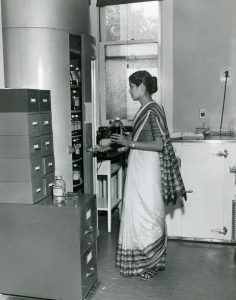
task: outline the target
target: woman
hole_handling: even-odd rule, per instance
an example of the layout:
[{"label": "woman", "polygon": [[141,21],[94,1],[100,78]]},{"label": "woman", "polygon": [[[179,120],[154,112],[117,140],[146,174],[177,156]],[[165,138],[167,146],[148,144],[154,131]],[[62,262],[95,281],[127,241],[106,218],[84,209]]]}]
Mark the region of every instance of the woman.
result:
[{"label": "woman", "polygon": [[158,271],[165,269],[165,262],[167,238],[165,219],[165,204],[171,202],[175,204],[178,198],[186,197],[185,189],[183,183],[179,170],[179,166],[172,147],[163,108],[152,99],[151,95],[157,91],[157,78],[152,76],[146,71],[138,71],[129,76],[130,94],[133,100],[140,102],[141,106],[134,119],[132,141],[120,134],[114,134],[110,137],[113,142],[130,148],[124,194],[121,220],[116,259],[116,266],[120,268],[121,275],[126,276],[140,276],[141,279],[147,280],[157,275]]}]

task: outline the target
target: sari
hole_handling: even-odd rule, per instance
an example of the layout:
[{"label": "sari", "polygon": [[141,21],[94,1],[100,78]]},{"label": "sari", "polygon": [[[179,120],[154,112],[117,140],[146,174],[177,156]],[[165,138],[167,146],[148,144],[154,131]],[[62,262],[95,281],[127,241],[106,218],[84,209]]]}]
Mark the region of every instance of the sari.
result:
[{"label": "sari", "polygon": [[[149,268],[156,266],[160,269],[165,269],[167,238],[167,232],[165,218],[165,204],[171,202],[176,203],[176,198],[185,194],[185,190],[179,170],[179,166],[175,164],[174,155],[172,152],[171,143],[168,139],[169,134],[163,109],[153,101],[148,103],[139,110],[135,117],[133,125],[133,140],[137,141],[141,132],[149,118],[150,114],[155,115],[157,127],[161,133],[163,142],[163,151],[159,152],[131,149],[128,158],[128,165],[125,184],[121,219],[116,258],[116,267],[120,268],[120,274],[124,276],[135,276],[139,275]],[[173,164],[175,170],[173,173],[169,165]]]}]

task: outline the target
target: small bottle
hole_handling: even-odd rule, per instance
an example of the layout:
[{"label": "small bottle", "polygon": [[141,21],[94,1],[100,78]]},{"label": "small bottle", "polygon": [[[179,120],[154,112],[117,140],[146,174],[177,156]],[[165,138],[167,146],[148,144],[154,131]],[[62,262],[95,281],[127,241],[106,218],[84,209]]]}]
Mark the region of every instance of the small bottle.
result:
[{"label": "small bottle", "polygon": [[66,184],[62,177],[63,176],[55,176],[55,180],[53,188],[53,198],[58,201],[61,201],[65,199],[66,191]]},{"label": "small bottle", "polygon": [[122,134],[123,128],[123,124],[119,117],[116,117],[114,121],[112,122],[111,127],[111,133],[114,134],[114,133],[118,134]]},{"label": "small bottle", "polygon": [[73,90],[72,93],[72,109],[74,110],[78,110],[79,108],[79,96],[77,91],[75,90]]},{"label": "small bottle", "polygon": [[81,81],[81,73],[79,67],[76,67],[75,70],[77,77],[77,83],[78,85]]},{"label": "small bottle", "polygon": [[79,168],[78,164],[74,163],[76,164],[73,164],[73,185],[77,185],[80,184],[81,180],[81,177]]},{"label": "small bottle", "polygon": [[77,76],[75,70],[75,68],[73,64],[71,64],[70,67],[70,71],[71,85],[77,85],[78,79],[77,81]]}]

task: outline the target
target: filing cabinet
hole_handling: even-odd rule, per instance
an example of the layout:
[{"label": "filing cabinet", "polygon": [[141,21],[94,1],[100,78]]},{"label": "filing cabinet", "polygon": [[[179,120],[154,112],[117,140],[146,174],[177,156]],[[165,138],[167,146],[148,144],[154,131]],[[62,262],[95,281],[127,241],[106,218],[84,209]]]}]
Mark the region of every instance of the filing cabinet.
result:
[{"label": "filing cabinet", "polygon": [[[50,241],[49,250],[45,249],[46,256],[47,261],[50,256],[50,251],[54,251],[53,256],[62,255],[57,262],[59,266],[54,266],[52,260],[44,265],[49,265],[50,271],[44,269],[45,274],[41,273],[41,267],[35,269],[38,274],[36,275],[40,281],[44,280],[50,282],[50,286],[44,290],[45,294],[41,294],[34,291],[34,295],[48,299],[53,296],[57,295],[57,299],[73,300],[77,299],[80,300],[84,299],[94,284],[97,280],[97,217],[96,196],[91,194],[73,193],[67,193],[64,201],[60,202],[53,201],[52,197],[45,198],[34,205],[34,207],[45,208],[41,212],[45,217],[48,213],[47,220],[41,220],[40,214],[37,214],[40,218],[43,227],[47,227],[47,237]],[[58,244],[57,240],[64,236],[71,236],[71,240],[64,248],[64,238],[62,238],[63,244]],[[54,267],[63,269],[65,273],[61,274],[54,271]],[[27,290],[29,285],[25,285],[25,294],[28,295]],[[71,278],[76,281],[76,285],[72,285]],[[67,263],[66,267],[60,266],[61,263]],[[66,219],[70,220],[71,224],[66,224]],[[70,259],[68,259],[68,249],[70,249]],[[48,243],[41,242],[47,248]],[[49,272],[53,272],[53,278],[51,278]],[[41,287],[46,285],[42,282],[40,282]],[[56,286],[53,281],[61,284]],[[36,230],[40,230],[39,225]]]},{"label": "filing cabinet", "polygon": [[0,89],[0,186],[1,190],[0,203],[23,203],[32,204],[51,194],[54,181],[54,171],[55,173],[52,126],[50,92],[49,90],[23,89]]}]

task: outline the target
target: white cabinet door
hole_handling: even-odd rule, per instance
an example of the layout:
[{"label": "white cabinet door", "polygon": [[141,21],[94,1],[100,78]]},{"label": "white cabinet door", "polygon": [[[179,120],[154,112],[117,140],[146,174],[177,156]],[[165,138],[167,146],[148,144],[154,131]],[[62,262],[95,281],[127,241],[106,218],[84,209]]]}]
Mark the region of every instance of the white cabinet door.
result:
[{"label": "white cabinet door", "polygon": [[[175,205],[169,204],[170,205],[166,206],[166,216],[167,232],[169,237],[182,237],[182,227],[183,211],[179,204]],[[181,162],[182,154],[182,143],[180,142],[175,142],[177,143],[173,143],[174,150],[176,154],[176,155],[180,160]]]},{"label": "white cabinet door", "polygon": [[227,152],[227,158],[225,158],[224,163],[225,161],[224,180],[224,186],[223,209],[223,223],[225,235],[222,237],[227,240],[235,239],[236,238],[231,235],[235,232],[232,232],[232,228],[236,228],[236,223],[235,219],[236,218],[232,219],[233,205],[233,200],[235,203],[236,187],[236,174],[232,173],[234,168],[235,171],[236,167],[236,144],[227,142],[224,144],[224,148]]},{"label": "white cabinet door", "polygon": [[182,222],[182,236],[185,237],[205,239],[222,239],[222,235],[219,231],[223,228],[223,202],[224,166],[225,160],[224,156],[217,155],[224,152],[224,145],[221,143],[196,143],[183,143],[181,152],[182,162],[182,174],[186,189],[193,192],[188,194],[188,199],[185,204]]}]

